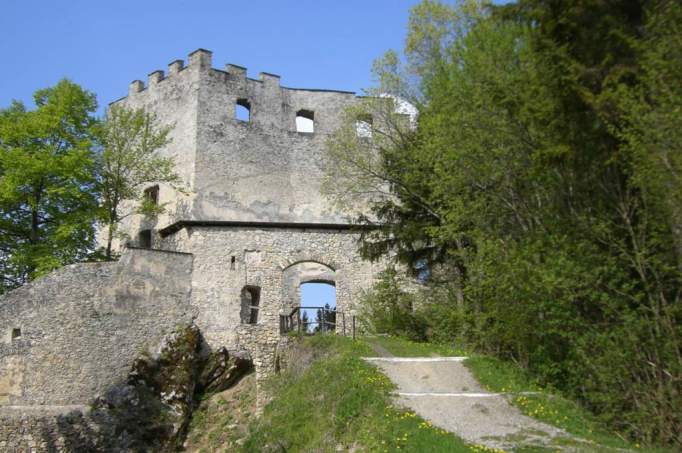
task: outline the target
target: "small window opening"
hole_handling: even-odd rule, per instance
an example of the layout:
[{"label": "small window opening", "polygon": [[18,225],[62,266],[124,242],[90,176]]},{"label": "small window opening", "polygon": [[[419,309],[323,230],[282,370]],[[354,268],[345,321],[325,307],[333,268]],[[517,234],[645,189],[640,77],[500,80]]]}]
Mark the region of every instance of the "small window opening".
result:
[{"label": "small window opening", "polygon": [[159,202],[159,186],[155,185],[144,190],[144,198],[152,203],[156,206],[158,206]]},{"label": "small window opening", "polygon": [[230,270],[235,270],[236,266],[236,258],[235,256],[231,256],[230,266]]},{"label": "small window opening", "polygon": [[11,340],[15,340],[21,338],[22,333],[20,328],[13,328],[11,332]]},{"label": "small window opening", "polygon": [[306,133],[314,133],[314,112],[309,110],[299,110],[296,115],[296,128],[297,132]]},{"label": "small window opening", "polygon": [[152,231],[150,230],[141,230],[138,234],[138,239],[139,247],[144,248],[151,248],[152,244]]},{"label": "small window opening", "polygon": [[372,131],[373,119],[370,114],[364,114],[358,116],[355,123],[356,129],[356,133],[357,137],[362,138],[372,138]]},{"label": "small window opening", "polygon": [[246,122],[250,122],[250,111],[251,107],[249,101],[246,99],[237,99],[235,107],[235,118],[240,121]]},{"label": "small window opening", "polygon": [[240,315],[242,323],[247,324],[257,324],[258,320],[260,296],[260,287],[256,286],[246,286],[242,289],[241,296],[241,311]]}]

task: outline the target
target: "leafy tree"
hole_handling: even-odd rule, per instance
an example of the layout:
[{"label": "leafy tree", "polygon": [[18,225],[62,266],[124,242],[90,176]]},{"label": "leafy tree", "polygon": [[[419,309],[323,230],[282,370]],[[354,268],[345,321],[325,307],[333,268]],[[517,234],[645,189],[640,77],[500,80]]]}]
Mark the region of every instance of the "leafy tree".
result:
[{"label": "leafy tree", "polygon": [[96,210],[95,177],[95,158],[93,150],[93,127],[96,123],[93,113],[97,106],[95,95],[65,78],[53,87],[36,91],[34,95],[35,109],[29,110],[21,103],[16,101],[8,108],[0,110],[0,265],[3,291],[18,286],[57,267],[83,259],[91,253],[94,239],[94,217]]},{"label": "leafy tree", "polygon": [[362,306],[363,311],[361,317],[365,329],[371,332],[398,335],[419,341],[426,339],[426,326],[423,320],[415,311],[416,295],[403,290],[396,268],[389,267],[380,274],[377,284],[364,296]]},{"label": "leafy tree", "polygon": [[316,311],[315,330],[317,332],[323,332],[334,331],[336,320],[336,308],[331,308],[327,302],[323,309],[319,309]]},{"label": "leafy tree", "polygon": [[115,105],[110,108],[100,131],[100,135],[103,149],[98,161],[99,172],[98,185],[101,198],[102,221],[107,230],[106,258],[112,258],[112,243],[121,221],[132,214],[156,215],[163,212],[164,205],[155,203],[144,196],[142,188],[152,182],[165,183],[182,192],[181,177],[176,173],[174,158],[159,156],[157,151],[169,143],[170,126],[159,126],[155,115],[140,109],[132,109]]},{"label": "leafy tree", "polygon": [[[615,427],[640,440],[681,444],[679,412],[682,376],[682,300],[680,294],[679,132],[680,128],[680,4],[671,1],[631,2],[523,0],[500,9],[470,0],[454,7],[426,0],[413,8],[404,59],[392,51],[377,63],[379,88],[409,95],[419,110],[418,123],[404,130],[381,127],[370,140],[355,138],[348,123],[330,140],[329,153],[337,177],[332,196],[357,197],[364,187],[381,187],[388,190],[371,205],[371,215],[358,220],[382,225],[363,236],[362,252],[373,260],[392,256],[416,272],[426,263],[435,294],[455,283],[457,303],[441,303],[437,309],[423,307],[424,313],[438,313],[445,323],[406,310],[403,295],[380,282],[381,304],[370,301],[371,318],[385,330],[407,331],[401,324],[415,316],[428,322],[428,329],[435,338],[464,338],[476,347],[526,365],[538,378],[576,397]],[[466,332],[432,332],[455,328]]]},{"label": "leafy tree", "polygon": [[302,313],[300,320],[301,324],[301,330],[303,333],[307,333],[310,329],[310,325],[309,316],[307,310],[302,310],[301,309]]}]

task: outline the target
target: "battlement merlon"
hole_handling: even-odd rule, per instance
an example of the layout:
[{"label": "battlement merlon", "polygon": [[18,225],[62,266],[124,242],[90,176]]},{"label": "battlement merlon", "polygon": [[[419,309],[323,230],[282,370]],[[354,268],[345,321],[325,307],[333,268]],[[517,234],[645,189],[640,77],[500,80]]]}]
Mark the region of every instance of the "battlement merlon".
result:
[{"label": "battlement merlon", "polygon": [[234,64],[226,64],[224,70],[217,69],[212,67],[212,52],[208,50],[200,48],[190,53],[188,57],[188,63],[185,67],[185,62],[181,59],[175,60],[168,64],[167,74],[162,70],[155,70],[148,75],[146,86],[142,80],[135,80],[130,83],[127,96],[116,100],[109,104],[114,104],[124,99],[129,96],[134,96],[144,92],[148,89],[152,89],[166,80],[172,79],[176,76],[182,74],[187,70],[195,73],[206,73],[213,71],[226,73],[235,79],[240,80],[262,83],[266,87],[279,87],[286,89],[300,91],[323,92],[336,92],[346,94],[355,94],[354,92],[341,90],[314,89],[285,87],[280,85],[281,76],[267,72],[260,72],[258,79],[248,77],[247,72],[247,68]]},{"label": "battlement merlon", "polygon": [[203,71],[207,71],[212,69],[212,52],[205,49],[200,48],[189,54],[189,63],[188,68]]}]

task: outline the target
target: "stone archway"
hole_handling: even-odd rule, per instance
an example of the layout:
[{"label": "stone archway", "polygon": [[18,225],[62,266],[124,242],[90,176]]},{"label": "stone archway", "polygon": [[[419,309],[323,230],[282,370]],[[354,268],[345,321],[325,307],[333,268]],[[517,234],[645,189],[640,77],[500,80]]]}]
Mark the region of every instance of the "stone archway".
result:
[{"label": "stone archway", "polygon": [[[335,322],[337,305],[336,290],[337,277],[335,269],[330,266],[319,261],[305,260],[295,262],[284,268],[282,272],[282,313],[287,315],[296,309],[297,323],[302,323],[302,328],[309,332],[336,330]],[[309,290],[317,284],[329,285],[332,289],[333,307],[325,305],[323,301],[315,301],[315,307],[310,306],[310,301],[304,303],[302,299],[304,287]],[[319,286],[317,296],[321,295]]]},{"label": "stone archway", "polygon": [[326,283],[336,286],[336,272],[332,267],[317,261],[299,261],[283,269],[282,273],[283,283],[282,288],[283,292],[282,297],[282,311],[289,312],[300,304],[300,286],[304,283]]}]

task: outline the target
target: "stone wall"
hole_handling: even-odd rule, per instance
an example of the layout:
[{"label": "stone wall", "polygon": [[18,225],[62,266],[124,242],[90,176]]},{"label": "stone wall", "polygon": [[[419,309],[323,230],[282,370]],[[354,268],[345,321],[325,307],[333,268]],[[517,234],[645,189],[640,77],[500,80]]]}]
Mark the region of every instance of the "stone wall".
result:
[{"label": "stone wall", "polygon": [[39,453],[103,451],[95,442],[100,434],[101,429],[87,419],[85,408],[70,407],[43,407],[38,410],[23,408],[6,408],[0,407],[0,451],[15,453]]},{"label": "stone wall", "polygon": [[[127,96],[113,103],[131,108],[143,108],[157,115],[160,124],[173,126],[170,143],[161,150],[160,155],[173,156],[188,191],[185,195],[160,183],[159,201],[167,204],[165,213],[152,220],[136,214],[126,218],[120,230],[134,241],[141,229],[159,230],[179,220],[210,220],[333,223],[346,223],[346,214],[332,207],[319,191],[325,165],[324,152],[325,141],[339,125],[345,108],[356,102],[355,93],[343,91],[289,88],[280,85],[280,76],[261,72],[259,79],[249,78],[245,69],[235,65],[226,65],[225,71],[213,68],[211,52],[200,49],[190,54],[187,67],[181,60],[171,63],[167,74],[157,70],[150,74],[146,85],[140,81],[132,82]],[[314,113],[314,133],[296,132],[296,115],[301,109]],[[235,104],[244,99],[250,106],[250,122],[241,121],[235,117]],[[123,243],[117,240],[113,247],[119,250]]]},{"label": "stone wall", "polygon": [[[320,186],[325,164],[324,151],[326,138],[338,127],[345,108],[356,101],[354,93],[326,90],[291,89],[281,86],[279,76],[262,73],[259,81],[247,78],[245,71],[226,71],[211,70],[203,74],[199,99],[195,197],[191,217],[203,220],[232,220],[327,223],[343,223],[347,221],[343,213],[333,208],[321,193]],[[314,116],[314,133],[296,132],[296,114],[301,110],[312,112]],[[251,118],[248,123],[234,118],[234,106],[238,99],[247,100],[251,106]]]},{"label": "stone wall", "polygon": [[[211,348],[223,347],[247,351],[254,361],[259,384],[275,370],[277,350],[281,347],[280,314],[289,314],[293,306],[300,305],[299,284],[308,281],[323,281],[335,284],[339,325],[337,329],[342,330],[342,313],[349,314],[365,290],[370,287],[379,269],[369,262],[362,260],[357,252],[359,232],[345,229],[258,227],[235,226],[231,227],[209,226],[191,226],[165,238],[161,245],[165,248],[192,253],[194,257],[191,305],[198,315],[195,321]],[[260,288],[260,298],[257,324],[245,324],[242,319],[242,291],[246,286]]]},{"label": "stone wall", "polygon": [[[324,280],[336,285],[336,308],[340,311],[351,311],[363,291],[371,286],[377,270],[370,262],[362,260],[357,252],[359,233],[350,230],[313,228],[247,227],[192,226],[166,238],[161,246],[191,253],[194,257],[191,303],[198,316],[195,322],[202,332],[208,344],[215,347],[223,346],[235,350],[242,342],[237,331],[264,329],[272,332],[274,342],[279,338],[279,314],[291,312],[293,298],[298,296],[298,285],[303,282]],[[241,291],[246,285],[260,288],[260,309],[257,325],[242,324],[241,315]],[[241,344],[247,349],[249,344]],[[300,302],[294,299],[296,305]]]},{"label": "stone wall", "polygon": [[145,348],[156,343],[177,325],[191,322],[193,314],[190,304],[192,265],[192,255],[148,250],[128,250],[117,263],[92,263],[67,266],[5,295],[0,300],[0,395],[0,405],[22,406],[84,404],[126,376],[133,359]]}]

